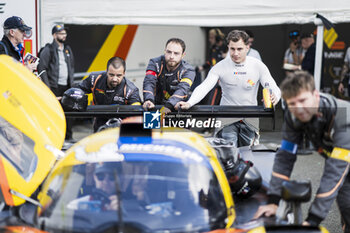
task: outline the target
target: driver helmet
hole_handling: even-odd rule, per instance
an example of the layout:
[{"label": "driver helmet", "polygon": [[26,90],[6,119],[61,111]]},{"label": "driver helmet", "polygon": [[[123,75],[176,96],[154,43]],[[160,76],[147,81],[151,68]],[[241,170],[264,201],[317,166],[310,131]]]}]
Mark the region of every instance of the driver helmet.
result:
[{"label": "driver helmet", "polygon": [[62,106],[65,111],[85,111],[87,107],[88,101],[87,95],[85,95],[85,93],[82,89],[78,88],[69,88],[69,89],[65,91],[62,97],[61,102]]},{"label": "driver helmet", "polygon": [[240,176],[237,181],[238,182],[232,183],[229,181],[231,189],[231,190],[235,196],[241,199],[245,199],[250,197],[257,192],[258,192],[262,185],[262,180],[261,175],[257,169],[255,168],[251,162],[241,160],[242,162],[246,164],[247,168],[248,169],[241,173],[239,172],[241,168],[236,169],[235,168],[233,173],[234,173],[239,176]]}]

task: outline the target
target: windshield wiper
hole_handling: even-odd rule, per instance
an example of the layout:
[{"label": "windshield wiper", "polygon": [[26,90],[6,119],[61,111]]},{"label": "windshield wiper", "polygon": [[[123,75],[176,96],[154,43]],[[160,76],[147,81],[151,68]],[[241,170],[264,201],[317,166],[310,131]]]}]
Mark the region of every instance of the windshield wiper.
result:
[{"label": "windshield wiper", "polygon": [[31,198],[26,196],[23,194],[18,192],[11,189],[10,188],[10,193],[27,201],[37,206],[42,207],[42,205],[37,201]]}]

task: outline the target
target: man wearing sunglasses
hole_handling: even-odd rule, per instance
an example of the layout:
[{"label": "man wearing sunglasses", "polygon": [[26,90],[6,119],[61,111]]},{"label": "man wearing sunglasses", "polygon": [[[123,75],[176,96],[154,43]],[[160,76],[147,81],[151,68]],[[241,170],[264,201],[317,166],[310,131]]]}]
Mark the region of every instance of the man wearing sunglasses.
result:
[{"label": "man wearing sunglasses", "polygon": [[[17,16],[13,16],[6,19],[3,25],[4,35],[0,43],[0,54],[6,54],[12,57],[22,63],[23,63],[24,48],[22,43],[24,42],[24,37],[27,37],[31,35],[31,27],[27,26],[21,18]],[[30,64],[24,64],[28,69],[32,71],[36,69],[37,63],[32,63]]]},{"label": "man wearing sunglasses", "polygon": [[76,210],[88,210],[101,211],[118,210],[118,198],[116,194],[117,189],[116,184],[116,170],[113,166],[114,163],[97,163],[92,174],[94,183],[92,189],[82,188],[90,195],[86,195],[72,201],[68,204],[68,208]]}]

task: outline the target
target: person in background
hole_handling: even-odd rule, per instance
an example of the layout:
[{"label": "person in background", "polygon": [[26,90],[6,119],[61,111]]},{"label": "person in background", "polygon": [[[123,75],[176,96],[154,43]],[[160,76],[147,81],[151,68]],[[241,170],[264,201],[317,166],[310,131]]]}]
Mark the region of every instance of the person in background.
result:
[{"label": "person in background", "polygon": [[261,61],[262,61],[261,57],[259,52],[253,48],[252,48],[254,41],[254,36],[253,32],[249,30],[245,30],[245,31],[249,36],[249,52],[248,50],[247,56],[251,56],[256,58]]},{"label": "person in background", "polygon": [[[86,93],[92,93],[94,105],[110,105],[114,104],[121,105],[141,105],[141,100],[139,94],[139,90],[132,82],[125,78],[125,74],[126,66],[125,62],[122,58],[118,57],[113,57],[108,60],[107,65],[107,70],[102,72],[96,72],[91,74],[79,84],[79,88]],[[95,132],[110,119],[106,118],[95,118],[93,126]]]},{"label": "person in background", "polygon": [[225,35],[220,29],[216,28],[209,30],[208,37],[209,44],[210,46],[208,59],[203,65],[198,67],[199,71],[208,70],[212,67],[217,63],[226,57],[227,51],[228,51],[227,46],[225,42]]},{"label": "person in background", "polygon": [[312,76],[314,73],[315,60],[316,46],[314,36],[312,33],[307,33],[303,35],[302,46],[304,43],[303,49],[306,50],[305,55],[302,60],[301,66],[302,70],[308,71]]},{"label": "person in background", "polygon": [[[225,42],[225,35],[221,30],[217,28],[214,28],[209,30],[208,36],[209,46],[210,46],[209,51],[208,59],[203,65],[198,67],[199,72],[204,71],[208,71],[216,64],[226,57],[227,52],[228,50],[227,45]],[[218,82],[215,86],[206,96],[201,102],[201,104],[212,105],[217,105],[220,103],[221,95],[221,88]]]},{"label": "person in background", "polygon": [[184,60],[186,46],[184,40],[177,38],[171,38],[166,42],[164,55],[150,59],[146,72],[143,84],[143,93],[144,101],[143,108],[146,110],[153,109],[157,105],[164,105],[163,113],[166,114],[174,110],[175,105],[180,101],[186,100],[188,98],[191,87],[195,77],[195,71],[193,67]]},{"label": "person in background", "polygon": [[[342,69],[340,77],[340,80],[338,88],[339,93],[343,93],[346,85],[347,83],[348,89],[348,97],[350,97],[350,78],[345,76],[348,75],[349,70],[350,66],[350,47],[348,47],[348,48],[345,55],[344,59],[344,63]],[[345,81],[348,80],[348,82]]]},{"label": "person in background", "polygon": [[31,35],[31,30],[32,28],[28,26],[24,23],[23,19],[17,16],[13,16],[6,19],[3,25],[4,35],[0,43],[0,54],[6,54],[12,57],[18,61],[22,63],[32,72],[37,69],[37,63],[23,63],[24,49],[23,45],[24,37]]},{"label": "person in background", "polygon": [[[67,32],[63,25],[57,24],[52,29],[53,42],[45,46],[40,53],[39,58],[40,58],[38,66],[38,73],[41,73],[41,78],[43,82],[47,85],[59,100],[62,98],[64,92],[73,86],[74,72],[74,60],[73,53],[69,45],[66,44]],[[69,141],[73,139],[73,134],[72,129],[73,123],[72,119],[66,118],[67,126],[66,135],[65,139]]]},{"label": "person in background", "polygon": [[289,45],[289,47],[285,52],[284,58],[283,61],[283,67],[286,71],[286,74],[295,70],[300,70],[301,63],[303,58],[303,48],[301,47],[300,38],[300,34],[299,30],[293,30],[289,32],[288,36],[291,41]]}]

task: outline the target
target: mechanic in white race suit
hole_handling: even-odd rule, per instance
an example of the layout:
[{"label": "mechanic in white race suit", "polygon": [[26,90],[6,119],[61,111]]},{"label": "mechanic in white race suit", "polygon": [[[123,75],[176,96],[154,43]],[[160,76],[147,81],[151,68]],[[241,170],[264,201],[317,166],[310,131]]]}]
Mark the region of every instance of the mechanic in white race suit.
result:
[{"label": "mechanic in white race suit", "polygon": [[281,197],[282,182],[289,179],[293,169],[294,164],[297,158],[297,150],[304,133],[305,133],[312,143],[314,147],[325,160],[323,172],[317,192],[314,200],[310,207],[308,215],[303,225],[318,225],[327,215],[335,199],[337,199],[338,206],[341,213],[344,232],[350,233],[350,175],[349,171],[350,153],[350,103],[346,101],[338,99],[331,95],[320,93],[316,90],[313,77],[308,73],[304,71],[299,71],[288,75],[281,85],[282,95],[287,105],[282,131],[282,140],[281,147],[278,151],[275,158],[268,194],[268,200],[267,205],[260,206],[254,218],[257,218],[263,215],[270,216],[275,214]]},{"label": "mechanic in white race suit", "polygon": [[[188,109],[199,102],[215,85],[219,80],[222,90],[222,97],[219,105],[224,105],[257,106],[257,94],[260,83],[264,87],[267,83],[272,92],[271,97],[272,105],[276,105],[280,99],[281,94],[279,89],[265,64],[259,60],[253,57],[247,56],[249,49],[249,37],[246,32],[238,30],[233,30],[228,34],[227,38],[229,54],[225,59],[217,63],[210,71],[207,77],[202,84],[197,87],[192,94],[190,99],[186,102],[181,101],[174,108]],[[224,127],[218,130],[216,136],[227,140],[231,142],[236,146],[244,146],[257,144],[259,137],[259,119],[255,118],[239,119],[227,119],[219,119],[225,123]]]}]

